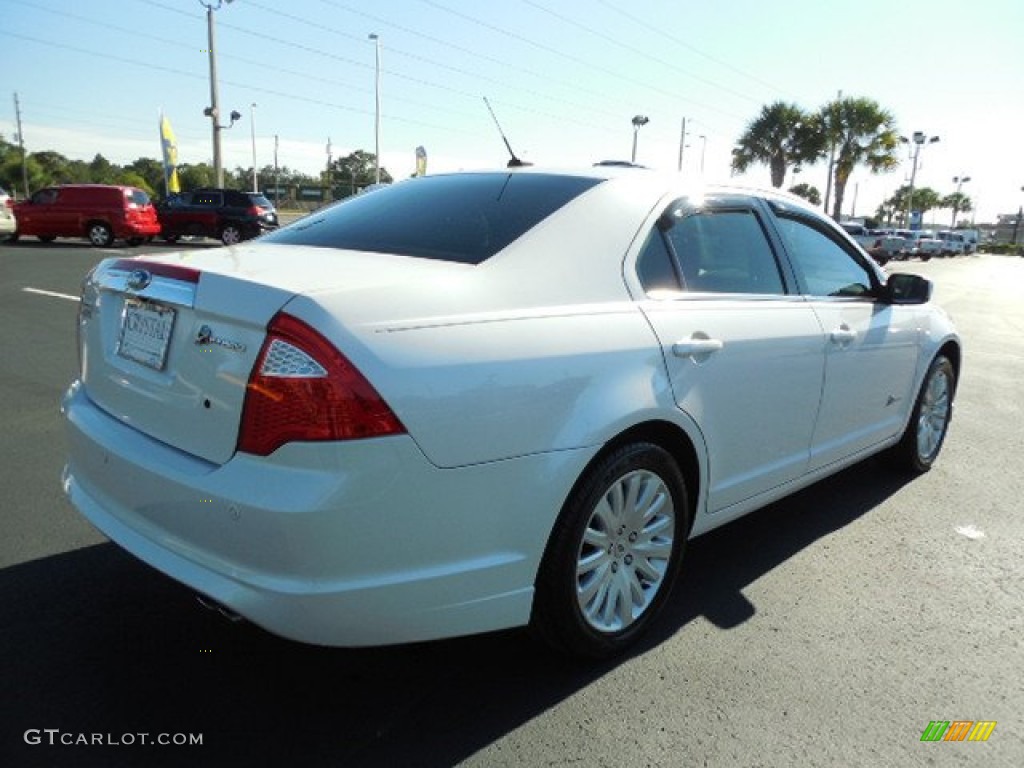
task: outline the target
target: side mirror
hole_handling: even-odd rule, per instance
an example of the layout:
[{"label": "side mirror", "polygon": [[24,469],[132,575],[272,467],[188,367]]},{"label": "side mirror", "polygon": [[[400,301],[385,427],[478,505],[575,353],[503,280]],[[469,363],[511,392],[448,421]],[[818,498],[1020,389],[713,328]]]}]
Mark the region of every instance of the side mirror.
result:
[{"label": "side mirror", "polygon": [[883,289],[883,300],[890,304],[901,304],[910,305],[927,303],[931,299],[933,288],[932,282],[916,274],[896,273],[890,275]]}]

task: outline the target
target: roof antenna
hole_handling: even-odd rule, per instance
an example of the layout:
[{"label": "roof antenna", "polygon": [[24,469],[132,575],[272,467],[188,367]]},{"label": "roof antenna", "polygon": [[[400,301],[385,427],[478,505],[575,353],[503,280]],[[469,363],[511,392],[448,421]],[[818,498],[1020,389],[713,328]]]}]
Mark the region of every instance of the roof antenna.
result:
[{"label": "roof antenna", "polygon": [[509,142],[504,133],[486,96],[483,99],[510,155],[510,159],[507,164],[508,168],[517,167],[528,166],[533,164],[520,160],[514,153]]}]

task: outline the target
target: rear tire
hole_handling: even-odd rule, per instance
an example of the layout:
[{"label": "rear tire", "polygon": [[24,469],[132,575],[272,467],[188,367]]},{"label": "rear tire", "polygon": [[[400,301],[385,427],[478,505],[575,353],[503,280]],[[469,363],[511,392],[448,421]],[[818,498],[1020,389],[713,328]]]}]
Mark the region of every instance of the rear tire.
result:
[{"label": "rear tire", "polygon": [[220,240],[225,245],[235,245],[242,241],[242,234],[240,229],[236,225],[228,224],[223,227],[220,234]]},{"label": "rear tire", "polygon": [[666,603],[676,579],[690,527],[688,499],[683,477],[671,454],[653,443],[639,442],[622,446],[599,460],[587,470],[568,499],[553,530],[537,576],[531,627],[547,644],[574,655],[601,659],[624,651],[648,629]]},{"label": "rear tire", "polygon": [[952,408],[956,385],[956,375],[950,360],[940,354],[933,361],[924,379],[908,423],[899,443],[889,450],[888,458],[895,467],[917,473],[923,473],[930,470],[942,447],[952,415]]},{"label": "rear tire", "polygon": [[87,227],[87,236],[91,244],[95,247],[106,247],[111,245],[115,239],[112,230],[107,224],[100,222],[94,222]]}]

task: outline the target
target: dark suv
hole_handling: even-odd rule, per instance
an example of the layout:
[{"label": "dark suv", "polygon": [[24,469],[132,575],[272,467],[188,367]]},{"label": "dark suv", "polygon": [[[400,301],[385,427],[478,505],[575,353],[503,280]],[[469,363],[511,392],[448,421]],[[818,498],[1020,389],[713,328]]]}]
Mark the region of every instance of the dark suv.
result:
[{"label": "dark suv", "polygon": [[226,246],[255,237],[278,226],[277,213],[272,203],[263,194],[224,189],[206,188],[173,195],[158,206],[158,214],[162,229],[160,234],[167,242],[173,242],[182,236],[203,236],[220,239]]}]

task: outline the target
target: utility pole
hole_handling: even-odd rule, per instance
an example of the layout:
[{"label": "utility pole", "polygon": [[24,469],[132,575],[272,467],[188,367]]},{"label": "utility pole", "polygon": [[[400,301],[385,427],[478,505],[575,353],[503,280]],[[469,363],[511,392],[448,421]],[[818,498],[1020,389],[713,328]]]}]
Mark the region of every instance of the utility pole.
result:
[{"label": "utility pole", "polygon": [[274,135],[274,177],[275,197],[274,201],[276,207],[279,203],[280,192],[279,179],[278,152],[279,142],[279,138],[277,134]]},{"label": "utility pole", "polygon": [[207,10],[208,42],[208,52],[210,79],[210,89],[211,101],[210,106],[204,109],[204,115],[211,118],[212,127],[213,161],[217,187],[224,188],[224,174],[222,160],[220,131],[226,128],[231,128],[237,120],[241,118],[241,114],[236,111],[230,112],[230,124],[226,126],[219,124],[219,105],[216,62],[215,41],[214,11],[220,9],[223,3],[229,3],[233,0],[200,0],[200,4],[205,6]]},{"label": "utility pole", "polygon": [[208,55],[210,79],[210,105],[208,113],[211,119],[212,127],[213,161],[216,185],[219,189],[224,187],[224,176],[222,164],[219,117],[219,106],[215,49],[215,30],[213,13],[215,8],[211,5],[207,5],[208,40]]},{"label": "utility pole", "polygon": [[686,132],[686,118],[682,117],[681,130],[679,146],[678,163],[677,171],[681,172],[683,165],[684,151]]},{"label": "utility pole", "polygon": [[325,173],[326,189],[324,197],[325,197],[325,202],[329,202],[332,198],[331,172],[332,158],[332,146],[330,137],[329,136],[326,147],[327,159],[327,165]]},{"label": "utility pole", "polygon": [[375,45],[375,119],[374,123],[375,129],[375,183],[379,184],[381,179],[380,168],[380,134],[381,112],[381,42],[378,34],[372,33],[368,37]]},{"label": "utility pole", "polygon": [[24,194],[26,200],[30,195],[27,168],[27,157],[25,149],[23,132],[18,94],[14,92],[14,99],[19,147],[21,152],[22,162],[22,171]]}]

